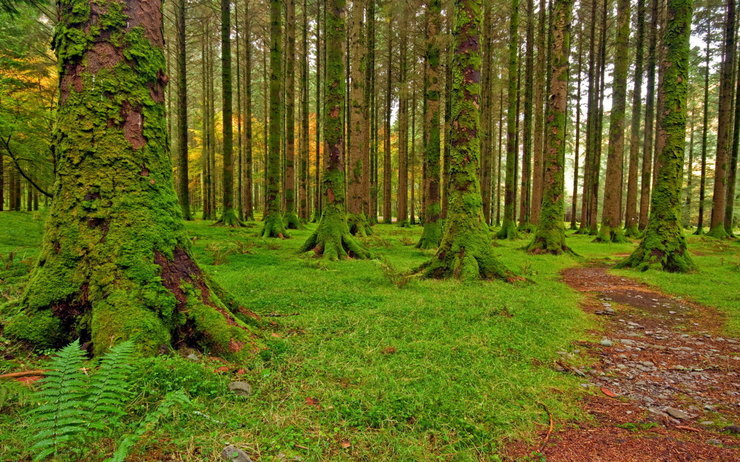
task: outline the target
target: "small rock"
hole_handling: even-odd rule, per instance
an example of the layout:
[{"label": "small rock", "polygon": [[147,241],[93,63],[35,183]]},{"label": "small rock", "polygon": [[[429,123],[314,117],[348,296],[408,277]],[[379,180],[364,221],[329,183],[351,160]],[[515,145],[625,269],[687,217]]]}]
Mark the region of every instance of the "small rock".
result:
[{"label": "small rock", "polygon": [[669,311],[669,314],[676,314],[676,311]]},{"label": "small rock", "polygon": [[600,341],[601,346],[610,347],[614,345],[614,342],[611,340],[607,338],[605,338]]},{"label": "small rock", "polygon": [[242,450],[232,445],[227,445],[222,451],[221,455],[224,460],[231,462],[252,462],[251,458]]},{"label": "small rock", "polygon": [[689,419],[690,417],[687,413],[681,410],[674,408],[670,408],[670,407],[665,409],[665,412],[676,419],[683,420]]},{"label": "small rock", "polygon": [[740,426],[736,425],[729,425],[731,426],[727,426],[722,429],[723,432],[728,432],[735,435],[740,434]]},{"label": "small rock", "polygon": [[189,353],[186,358],[193,361],[199,361],[199,359],[200,359],[198,355],[194,353]]},{"label": "small rock", "polygon": [[252,391],[251,385],[247,382],[241,381],[236,381],[229,383],[228,388],[233,392],[238,395],[247,396],[251,395]]},{"label": "small rock", "polygon": [[722,443],[720,440],[716,439],[710,439],[705,442],[708,444],[720,446],[718,445],[722,445]]}]

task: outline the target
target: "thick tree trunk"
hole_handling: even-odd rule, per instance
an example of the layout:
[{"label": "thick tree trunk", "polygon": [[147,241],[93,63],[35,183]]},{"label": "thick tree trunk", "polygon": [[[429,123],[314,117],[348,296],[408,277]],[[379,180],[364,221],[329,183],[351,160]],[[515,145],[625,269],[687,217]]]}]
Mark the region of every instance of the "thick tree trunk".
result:
[{"label": "thick tree trunk", "polygon": [[725,23],[723,58],[720,73],[720,83],[717,140],[717,149],[714,176],[713,203],[711,218],[710,229],[707,235],[718,238],[729,237],[725,225],[725,219],[727,195],[729,162],[732,148],[732,138],[733,114],[732,109],[734,84],[735,44],[735,0],[727,0]]},{"label": "thick tree trunk", "polygon": [[630,9],[629,0],[618,0],[617,5],[616,36],[613,80],[612,107],[610,117],[609,142],[607,158],[606,175],[604,194],[604,202],[601,226],[595,242],[624,242],[625,240],[621,224],[622,187],[623,175],[624,140],[626,99],[627,93],[627,80],[629,53]]},{"label": "thick tree trunk", "polygon": [[508,72],[508,101],[507,124],[507,142],[506,147],[507,154],[505,180],[504,215],[502,226],[496,235],[497,239],[515,239],[519,237],[517,231],[515,214],[516,210],[516,166],[518,154],[517,132],[518,104],[517,90],[518,68],[519,0],[511,0],[509,39]]},{"label": "thick tree trunk", "polygon": [[481,10],[480,0],[455,0],[455,52],[453,60],[453,106],[450,169],[449,207],[445,225],[444,235],[435,256],[417,270],[423,275],[436,278],[487,279],[501,278],[507,280],[513,279],[513,275],[493,256],[490,232],[482,212],[482,200],[477,172],[480,152],[480,65],[481,61],[480,38]]},{"label": "thick tree trunk", "polygon": [[264,225],[261,233],[262,237],[276,237],[283,238],[287,236],[281,211],[280,183],[281,177],[281,158],[282,124],[283,120],[282,113],[283,108],[281,99],[282,91],[282,0],[270,0],[270,38],[271,42],[270,53],[269,116],[269,143],[266,170],[266,209],[264,219]]},{"label": "thick tree trunk", "polygon": [[625,237],[636,237],[638,233],[637,190],[637,185],[639,162],[640,138],[640,126],[642,111],[642,91],[645,17],[645,9],[644,0],[637,0],[637,26],[635,46],[635,56],[634,79],[631,120],[629,161],[625,213]]},{"label": "thick tree trunk", "polygon": [[692,0],[667,0],[667,21],[664,37],[665,52],[661,65],[664,75],[660,90],[663,100],[663,111],[658,136],[663,137],[662,149],[660,153],[658,178],[652,199],[650,219],[643,240],[631,256],[619,264],[620,267],[631,267],[640,269],[657,268],[672,272],[686,272],[695,268],[687,250],[685,238],[680,224],[681,197],[681,187],[686,125],[686,103],[688,91],[689,44],[692,9]]},{"label": "thick tree trunk", "polygon": [[232,304],[233,312],[223,302],[231,302],[193,261],[174,187],[166,133],[164,96],[165,76],[160,0],[108,1],[68,0],[62,4],[54,43],[60,66],[60,99],[53,141],[58,159],[58,175],[40,256],[16,314],[5,326],[5,332],[41,347],[57,347],[81,337],[97,355],[124,339],[132,339],[141,351],[152,354],[166,346],[197,346],[234,358],[245,358],[261,346],[254,329],[239,318],[246,317],[255,325],[254,315]]},{"label": "thick tree trunk", "polygon": [[368,141],[368,122],[365,89],[366,78],[365,71],[367,52],[363,32],[363,20],[365,12],[365,2],[361,0],[355,0],[352,7],[350,23],[351,23],[350,35],[351,47],[350,59],[351,63],[350,73],[351,77],[350,98],[350,133],[349,148],[347,153],[348,167],[347,189],[348,197],[347,205],[349,230],[353,235],[366,236],[371,231],[366,214],[370,173],[368,161],[369,146]]},{"label": "thick tree trunk", "polygon": [[644,230],[647,226],[650,198],[653,142],[654,141],[655,82],[656,53],[657,39],[657,32],[659,21],[659,0],[652,0],[652,6],[651,25],[648,43],[646,104],[645,115],[642,168],[641,179],[641,192],[638,229]]},{"label": "thick tree trunk", "polygon": [[332,260],[345,257],[366,258],[370,255],[349,232],[346,213],[344,178],[344,160],[345,150],[342,120],[345,92],[344,66],[345,62],[343,47],[346,38],[345,23],[346,0],[329,0],[327,4],[326,21],[327,64],[326,68],[324,130],[327,158],[322,187],[325,201],[322,218],[317,228],[302,246],[301,251],[313,250],[316,255],[321,255]]},{"label": "thick tree trunk", "polygon": [[559,254],[570,251],[565,243],[565,232],[563,219],[564,211],[564,165],[566,141],[565,134],[567,116],[570,34],[573,0],[555,0],[551,21],[551,49],[550,53],[551,69],[551,77],[546,116],[546,132],[544,164],[544,183],[543,200],[540,221],[533,240],[526,249],[531,253],[544,253]]},{"label": "thick tree trunk", "polygon": [[736,200],[736,187],[739,147],[740,149],[740,68],[738,68],[738,74],[735,78],[735,101],[734,116],[732,134],[732,148],[729,162],[726,203],[724,223],[726,231],[730,237],[734,237],[734,207]]}]

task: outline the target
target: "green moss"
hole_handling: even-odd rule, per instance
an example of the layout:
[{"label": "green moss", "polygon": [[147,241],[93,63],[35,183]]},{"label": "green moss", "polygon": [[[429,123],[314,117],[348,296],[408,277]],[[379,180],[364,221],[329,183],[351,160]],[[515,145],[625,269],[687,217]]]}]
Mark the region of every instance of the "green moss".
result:
[{"label": "green moss", "polygon": [[64,342],[68,337],[62,328],[60,319],[54,316],[50,310],[36,312],[29,316],[27,311],[17,313],[8,317],[8,321],[5,325],[5,333],[10,336],[24,340],[41,349],[55,347]]},{"label": "green moss", "polygon": [[278,211],[269,213],[264,218],[263,223],[263,227],[260,233],[261,237],[266,238],[288,238],[289,234],[286,232],[282,214]]}]

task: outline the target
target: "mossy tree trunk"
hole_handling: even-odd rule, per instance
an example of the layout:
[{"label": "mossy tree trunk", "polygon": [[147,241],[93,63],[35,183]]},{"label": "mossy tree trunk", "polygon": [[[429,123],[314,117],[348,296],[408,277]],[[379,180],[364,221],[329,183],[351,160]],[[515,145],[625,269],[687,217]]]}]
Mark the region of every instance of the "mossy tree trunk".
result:
[{"label": "mossy tree trunk", "polygon": [[423,276],[436,278],[485,279],[513,279],[513,274],[502,265],[493,254],[489,229],[482,212],[482,199],[478,174],[480,151],[480,81],[481,59],[480,39],[482,10],[480,0],[455,0],[455,27],[454,40],[452,106],[452,126],[450,142],[450,177],[449,202],[443,237],[435,256],[417,270]]},{"label": "mossy tree trunk", "polygon": [[672,272],[686,272],[695,268],[687,250],[680,219],[681,205],[681,188],[687,113],[686,106],[688,90],[689,44],[692,10],[692,0],[667,0],[667,22],[663,40],[665,49],[661,66],[664,74],[659,90],[662,95],[663,111],[658,135],[664,139],[658,163],[659,168],[658,179],[653,192],[650,217],[644,238],[631,256],[619,264],[620,267],[630,267],[645,270],[649,268],[658,268]]},{"label": "mossy tree trunk", "polygon": [[723,55],[720,73],[719,112],[718,113],[717,144],[714,177],[713,200],[710,227],[707,235],[718,238],[729,237],[725,225],[725,219],[727,195],[729,164],[732,146],[732,125],[733,114],[732,110],[734,83],[735,45],[735,0],[727,0],[726,4],[725,29]]},{"label": "mossy tree trunk", "polygon": [[427,26],[425,80],[426,84],[425,93],[426,102],[425,121],[424,158],[424,229],[416,248],[427,249],[435,248],[439,245],[442,234],[442,229],[440,195],[440,177],[441,171],[440,158],[441,152],[440,145],[441,125],[440,111],[441,85],[441,0],[427,0],[426,5]]},{"label": "mossy tree trunk", "polygon": [[617,7],[615,53],[613,78],[612,109],[611,109],[605,186],[604,191],[604,202],[601,226],[595,242],[626,242],[621,225],[624,139],[628,65],[629,57],[630,7],[629,0],[618,0]]},{"label": "mossy tree trunk", "polygon": [[552,11],[550,49],[551,80],[545,118],[546,130],[544,164],[544,180],[543,199],[539,223],[533,240],[526,249],[531,253],[539,254],[544,253],[559,254],[570,251],[565,242],[565,232],[563,219],[564,211],[564,162],[565,158],[569,65],[570,31],[573,0],[556,0]]},{"label": "mossy tree trunk", "polygon": [[637,192],[637,181],[639,164],[640,136],[640,126],[642,111],[642,90],[643,68],[645,21],[645,0],[638,0],[636,17],[637,27],[635,45],[635,54],[634,77],[630,137],[630,146],[626,198],[624,236],[629,237],[636,237],[638,233]]},{"label": "mossy tree trunk", "polygon": [[510,14],[508,72],[508,97],[506,157],[504,204],[504,214],[502,226],[496,236],[500,239],[515,239],[519,237],[517,231],[515,214],[516,210],[516,175],[515,171],[518,151],[517,135],[518,101],[517,95],[519,32],[519,0],[512,0]]},{"label": "mossy tree trunk", "polygon": [[222,203],[223,203],[222,213],[217,223],[226,226],[242,226],[234,204],[234,171],[233,148],[233,132],[232,79],[231,30],[231,0],[221,0],[221,71],[222,95],[223,151]]},{"label": "mossy tree trunk", "polygon": [[327,46],[324,115],[324,135],[326,151],[326,169],[323,175],[322,186],[324,201],[323,213],[318,227],[301,247],[302,252],[312,250],[317,254],[333,260],[346,257],[365,258],[370,255],[350,233],[347,221],[344,179],[344,160],[345,150],[342,117],[344,110],[345,89],[344,68],[345,58],[343,48],[346,39],[345,18],[346,0],[328,0],[326,7],[326,40]]},{"label": "mossy tree trunk", "polygon": [[285,122],[286,131],[285,136],[285,182],[284,186],[285,210],[283,219],[285,227],[289,229],[297,229],[302,227],[296,211],[296,207],[295,130],[295,48],[296,41],[295,24],[295,0],[285,0],[286,16],[286,27],[285,86],[285,109],[286,113]]},{"label": "mossy tree trunk", "polygon": [[282,111],[282,6],[282,0],[270,0],[270,68],[269,91],[269,134],[266,173],[266,207],[263,228],[261,233],[262,237],[287,237],[281,209],[280,183],[281,179],[281,156],[282,126],[283,122]]},{"label": "mossy tree trunk", "polygon": [[494,33],[493,20],[493,6],[485,3],[483,17],[482,65],[481,112],[481,160],[480,177],[483,202],[483,211],[486,223],[490,223],[491,198],[491,185],[492,135],[488,121],[492,120],[493,103],[492,80],[493,60],[493,37]]},{"label": "mossy tree trunk", "polygon": [[652,160],[652,155],[654,139],[655,113],[655,77],[657,38],[657,32],[659,21],[659,0],[652,0],[651,24],[648,42],[648,55],[646,68],[647,76],[646,99],[642,166],[641,175],[641,186],[639,216],[638,229],[643,230],[647,227],[650,199]]},{"label": "mossy tree trunk", "polygon": [[230,357],[246,357],[260,347],[254,328],[239,319],[243,314],[226,306],[228,297],[202,272],[193,259],[174,187],[166,134],[164,96],[166,78],[160,0],[62,0],[54,41],[60,69],[60,99],[53,141],[58,159],[55,192],[44,235],[40,256],[18,307],[18,313],[6,326],[5,332],[42,347],[58,347],[80,337],[97,355],[121,340],[132,339],[144,353],[155,353],[163,347],[195,346]]},{"label": "mossy tree trunk", "polygon": [[365,45],[365,37],[363,33],[363,20],[365,12],[365,0],[355,0],[352,7],[350,32],[351,50],[350,56],[351,68],[350,109],[351,113],[349,130],[351,134],[347,158],[348,162],[348,176],[347,183],[348,203],[348,224],[352,235],[366,236],[371,230],[366,214],[369,191],[369,177],[370,173],[368,159],[369,148],[368,139],[368,115],[365,91],[367,49]]},{"label": "mossy tree trunk", "polygon": [[734,207],[736,199],[736,186],[738,161],[740,146],[740,69],[739,67],[735,79],[735,103],[732,136],[732,144],[729,162],[725,214],[724,222],[726,231],[730,237],[734,237]]},{"label": "mossy tree trunk", "polygon": [[178,0],[176,7],[177,57],[177,75],[178,117],[177,136],[178,140],[177,147],[177,191],[184,219],[189,220],[191,219],[188,183],[189,179],[188,166],[188,132],[187,91],[187,68],[186,41],[186,5],[185,0]]}]

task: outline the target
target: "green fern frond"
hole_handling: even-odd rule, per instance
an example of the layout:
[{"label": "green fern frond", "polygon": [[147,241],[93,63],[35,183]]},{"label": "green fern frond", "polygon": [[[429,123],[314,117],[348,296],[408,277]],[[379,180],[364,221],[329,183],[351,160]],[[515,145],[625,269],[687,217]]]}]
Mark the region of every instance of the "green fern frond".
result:
[{"label": "green fern frond", "polygon": [[31,451],[35,453],[34,461],[41,460],[51,455],[56,455],[67,448],[74,442],[80,440],[84,431],[83,421],[86,397],[86,378],[81,369],[85,360],[84,353],[80,348],[78,340],[58,352],[51,360],[47,367],[48,371],[44,378],[39,381],[40,388],[33,396],[33,400],[39,403],[38,407],[29,413],[29,425],[33,432]]},{"label": "green fern frond", "polygon": [[91,428],[97,427],[96,423],[103,422],[110,427],[111,420],[120,418],[125,413],[123,409],[130,396],[131,374],[134,368],[133,363],[135,359],[135,348],[133,343],[129,341],[114,346],[102,359],[97,370],[91,377],[89,389],[90,394],[88,400],[89,420]]}]

